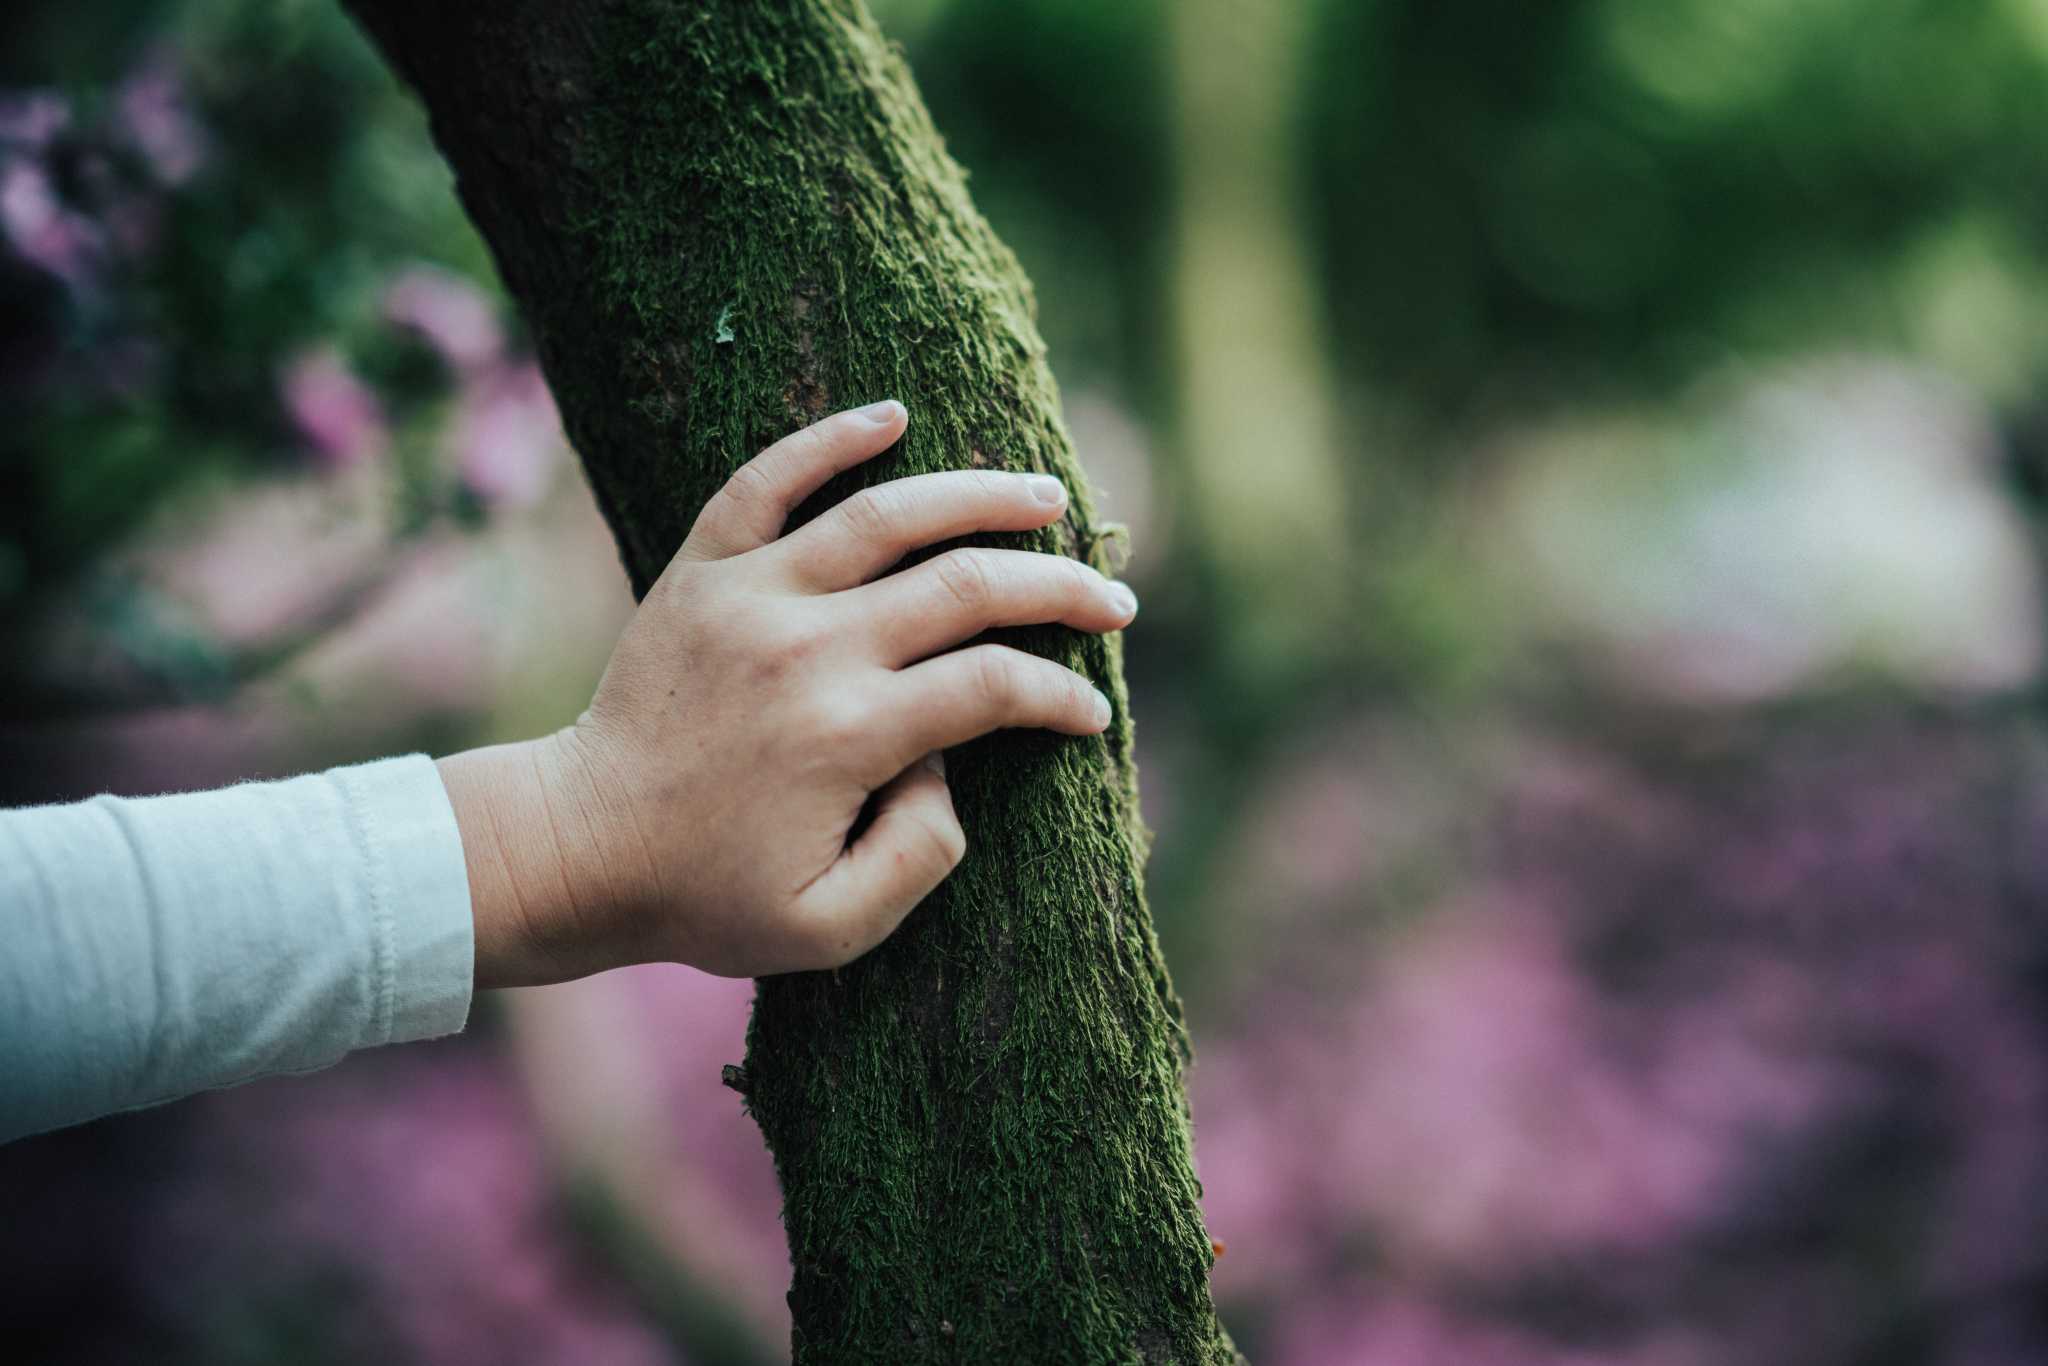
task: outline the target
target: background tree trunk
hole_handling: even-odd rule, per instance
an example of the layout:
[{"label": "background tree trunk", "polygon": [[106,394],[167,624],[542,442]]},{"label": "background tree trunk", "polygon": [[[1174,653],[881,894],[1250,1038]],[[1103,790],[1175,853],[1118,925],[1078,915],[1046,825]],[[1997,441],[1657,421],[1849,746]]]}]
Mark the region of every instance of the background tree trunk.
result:
[{"label": "background tree trunk", "polygon": [[1172,0],[1165,7],[1175,165],[1172,288],[1178,367],[1174,439],[1203,543],[1218,560],[1218,586],[1253,609],[1218,612],[1233,631],[1232,657],[1255,668],[1328,649],[1355,617],[1351,516],[1339,453],[1340,408],[1300,176],[1306,60],[1316,6],[1309,0]]},{"label": "background tree trunk", "polygon": [[[825,491],[818,507],[868,481],[962,465],[1053,471],[1076,493],[1066,521],[1013,543],[1096,558],[1102,540],[1063,426],[1023,273],[971,206],[900,58],[856,0],[516,0],[504,4],[347,0],[422,98],[464,199],[534,333],[542,363],[638,593],[659,574],[703,503],[739,463],[780,435],[833,409],[896,395],[912,409],[900,450]],[[1017,732],[962,749],[948,768],[971,848],[962,866],[885,947],[844,971],[761,980],[744,1069],[733,1074],[778,1163],[792,1263],[797,1361],[1223,1362],[1235,1357],[1209,1299],[1210,1245],[1199,1214],[1181,1075],[1185,1035],[1139,888],[1143,843],[1117,642],[1050,630],[1013,633],[1015,642],[1075,665],[1105,687],[1119,713],[1107,736],[1081,740]]]}]

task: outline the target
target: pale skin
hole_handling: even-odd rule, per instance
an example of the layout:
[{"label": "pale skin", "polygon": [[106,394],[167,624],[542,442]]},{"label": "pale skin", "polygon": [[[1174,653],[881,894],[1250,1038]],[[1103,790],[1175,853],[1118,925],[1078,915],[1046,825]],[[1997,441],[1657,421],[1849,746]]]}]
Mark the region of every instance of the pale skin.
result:
[{"label": "pale skin", "polygon": [[[842,966],[876,946],[955,868],[968,846],[944,777],[943,750],[1004,727],[1040,727],[1077,736],[1103,731],[1110,704],[1088,681],[1060,665],[1001,645],[965,645],[990,627],[1058,622],[1090,633],[1121,629],[1137,612],[1131,591],[1068,557],[1009,550],[954,549],[907,569],[894,569],[909,553],[962,535],[1043,528],[1066,512],[1067,492],[1052,476],[959,470],[879,484],[784,536],[787,515],[831,477],[889,448],[907,427],[903,405],[890,401],[830,416],[762,451],[714,496],[623,632],[588,710],[571,726],[541,739],[465,752],[437,761],[459,825],[473,901],[477,988],[553,983],[643,961],[682,962],[722,976],[751,976]],[[872,822],[848,839],[872,799]]]}]

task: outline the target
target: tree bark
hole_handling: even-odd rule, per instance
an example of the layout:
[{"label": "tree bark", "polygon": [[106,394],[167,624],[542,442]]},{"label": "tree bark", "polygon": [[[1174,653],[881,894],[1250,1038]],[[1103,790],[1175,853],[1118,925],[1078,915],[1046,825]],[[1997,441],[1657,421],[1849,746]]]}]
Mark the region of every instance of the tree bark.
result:
[{"label": "tree bark", "polygon": [[[1055,472],[1074,493],[1070,516],[1046,532],[1000,542],[1097,558],[1103,542],[1063,425],[1023,272],[974,209],[899,56],[855,0],[346,0],[424,101],[436,139],[519,307],[637,593],[659,575],[704,501],[747,456],[825,411],[895,395],[913,414],[900,449],[829,488],[801,517],[870,481],[958,466]],[[801,1361],[1228,1362],[1236,1357],[1209,1300],[1211,1247],[1199,1213],[1181,1074],[1186,1039],[1139,885],[1143,846],[1118,641],[1044,628],[1004,636],[1083,670],[1111,696],[1118,715],[1103,738],[1004,733],[950,755],[949,774],[971,849],[963,865],[884,947],[843,971],[761,980],[743,1069],[728,1069],[776,1157],[793,1266],[794,1358]]]}]

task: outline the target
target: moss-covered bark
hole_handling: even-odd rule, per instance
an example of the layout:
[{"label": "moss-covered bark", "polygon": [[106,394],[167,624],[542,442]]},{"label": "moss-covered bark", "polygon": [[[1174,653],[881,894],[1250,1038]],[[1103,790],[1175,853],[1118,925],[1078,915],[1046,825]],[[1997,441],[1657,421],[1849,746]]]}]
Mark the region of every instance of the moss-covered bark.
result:
[{"label": "moss-covered bark", "polygon": [[[863,482],[964,465],[1054,471],[1077,495],[1064,523],[1011,543],[1092,556],[1100,543],[1018,264],[974,210],[900,59],[856,0],[348,0],[423,99],[467,205],[530,324],[568,427],[639,592],[659,573],[708,495],[753,451],[828,410],[896,395],[913,413],[901,448],[853,476]],[[1141,833],[1117,641],[1042,629],[1015,640],[1081,668],[1113,697],[1119,716],[1104,738],[1009,733],[959,751],[948,766],[971,850],[962,866],[883,948],[844,971],[762,980],[744,1068],[733,1073],[779,1164],[793,1268],[797,1361],[1222,1362],[1235,1356],[1209,1301],[1210,1245],[1197,1208],[1181,1070],[1185,1037],[1140,890]]]}]

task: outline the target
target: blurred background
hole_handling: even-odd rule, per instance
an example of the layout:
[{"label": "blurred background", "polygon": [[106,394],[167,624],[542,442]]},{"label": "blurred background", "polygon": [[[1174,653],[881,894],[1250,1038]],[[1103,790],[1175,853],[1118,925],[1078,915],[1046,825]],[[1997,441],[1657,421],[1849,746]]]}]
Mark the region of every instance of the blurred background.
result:
[{"label": "blurred background", "polygon": [[[2043,0],[1124,0],[876,0],[987,212],[1033,275],[1075,437],[1110,514],[1130,524],[1143,616],[1127,641],[1154,852],[1150,899],[1192,1019],[1197,1146],[1225,1319],[1252,1360],[1277,1366],[1669,1366],[2048,1363],[2048,697],[2042,672],[2048,437],[2048,3]],[[574,718],[630,605],[623,579],[518,329],[410,102],[326,0],[15,0],[0,12],[0,803],[173,789],[538,733]],[[750,986],[657,967],[480,1002],[468,1034],[28,1142],[0,1152],[0,1337],[22,1362],[754,1363],[787,1358],[786,1268],[771,1167],[718,1066],[739,1059]]]}]

